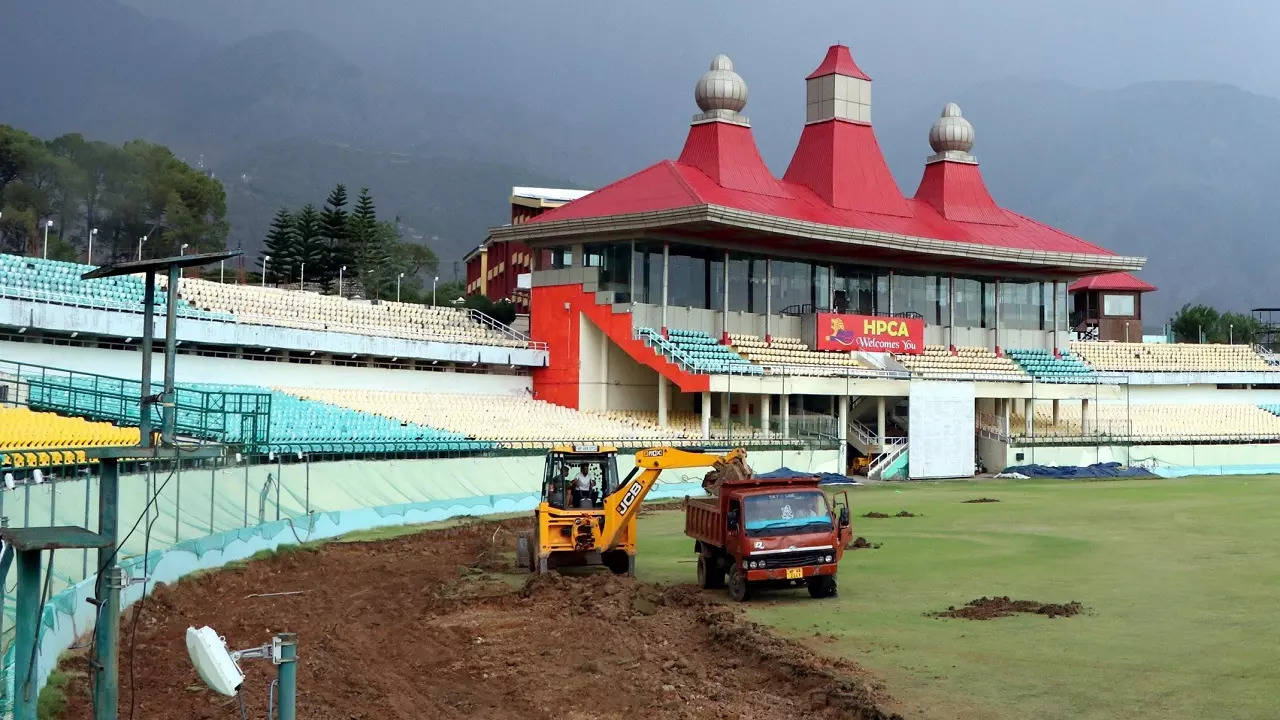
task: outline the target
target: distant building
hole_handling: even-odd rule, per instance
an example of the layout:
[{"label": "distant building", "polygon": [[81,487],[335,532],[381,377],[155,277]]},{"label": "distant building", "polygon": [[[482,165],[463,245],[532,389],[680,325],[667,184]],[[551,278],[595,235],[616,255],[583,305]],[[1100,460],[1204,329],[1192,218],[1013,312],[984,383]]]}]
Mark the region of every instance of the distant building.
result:
[{"label": "distant building", "polygon": [[1143,342],[1142,295],[1158,288],[1126,272],[1116,272],[1086,277],[1071,284],[1068,289],[1072,306],[1071,326],[1079,338],[1108,341]]},{"label": "distant building", "polygon": [[[490,238],[466,255],[466,294],[482,294],[494,301],[509,299],[517,305],[520,312],[529,312],[529,277],[532,259],[529,248],[523,242]],[[584,190],[529,187],[512,187],[510,224],[517,225],[528,221],[545,212],[587,195],[590,191]]]}]

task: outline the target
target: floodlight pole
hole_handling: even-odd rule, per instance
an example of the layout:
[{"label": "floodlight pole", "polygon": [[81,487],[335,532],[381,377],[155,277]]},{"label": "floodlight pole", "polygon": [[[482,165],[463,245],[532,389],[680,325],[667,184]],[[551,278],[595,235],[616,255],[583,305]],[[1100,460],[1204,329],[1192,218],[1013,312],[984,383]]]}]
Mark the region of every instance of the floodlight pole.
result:
[{"label": "floodlight pole", "polygon": [[279,640],[280,656],[277,666],[279,689],[279,700],[278,711],[276,716],[277,720],[296,720],[296,688],[297,666],[297,635],[293,633],[280,633],[275,636]]},{"label": "floodlight pole", "polygon": [[141,388],[139,429],[140,429],[140,447],[148,448],[152,446],[150,409],[151,403],[151,370],[154,334],[154,308],[155,274],[152,270],[145,274],[145,284],[143,316]]},{"label": "floodlight pole", "polygon": [[180,281],[180,267],[172,263],[168,269],[165,345],[164,390],[162,400],[162,443],[166,444],[175,442],[176,399],[174,387],[175,382],[176,346],[176,308],[178,300],[178,285]]},{"label": "floodlight pole", "polygon": [[[118,654],[117,649],[119,634],[120,598],[123,576],[116,562],[116,550],[119,506],[118,461],[115,457],[102,457],[100,461],[100,475],[98,533],[104,537],[105,545],[98,550],[98,573],[95,584],[95,603],[97,607],[97,621],[95,625],[95,647],[92,667],[94,720],[116,720],[118,701]],[[147,274],[149,285],[154,275]],[[149,442],[145,434],[142,441]]]}]

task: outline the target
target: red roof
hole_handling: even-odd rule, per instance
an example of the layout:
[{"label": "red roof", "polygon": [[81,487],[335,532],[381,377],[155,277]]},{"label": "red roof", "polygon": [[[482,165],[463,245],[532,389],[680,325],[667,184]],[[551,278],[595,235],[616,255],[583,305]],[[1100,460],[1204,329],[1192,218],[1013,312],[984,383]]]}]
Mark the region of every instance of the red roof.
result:
[{"label": "red roof", "polygon": [[1146,292],[1155,291],[1156,287],[1126,272],[1115,272],[1086,277],[1076,281],[1069,286],[1069,292],[1090,291],[1115,291]]},{"label": "red roof", "polygon": [[[706,206],[716,206],[796,221],[1007,249],[1114,257],[1113,252],[998,206],[990,196],[977,164],[946,160],[927,164],[915,198],[905,198],[889,172],[871,126],[835,119],[806,125],[784,178],[776,178],[763,163],[749,127],[731,122],[704,122],[691,125],[684,148],[676,161],[665,160],[532,219],[523,226]],[[844,46],[833,46],[815,74],[833,70],[861,75]]]},{"label": "red roof", "polygon": [[818,68],[806,77],[806,80],[833,74],[845,75],[869,81],[872,79],[855,64],[848,46],[840,45],[832,45]]}]

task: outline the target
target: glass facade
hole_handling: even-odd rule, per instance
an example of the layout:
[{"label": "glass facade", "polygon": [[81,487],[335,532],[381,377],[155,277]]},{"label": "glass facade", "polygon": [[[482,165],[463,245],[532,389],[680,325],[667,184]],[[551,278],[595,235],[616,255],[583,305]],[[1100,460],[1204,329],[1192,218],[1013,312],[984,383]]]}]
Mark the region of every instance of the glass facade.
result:
[{"label": "glass facade", "polygon": [[[790,309],[801,312],[830,310],[853,314],[917,313],[931,325],[946,325],[953,320],[956,327],[990,328],[995,326],[997,293],[995,279],[934,274],[785,259],[772,259],[751,253],[728,253],[728,310],[762,314],[770,307],[775,314]],[[663,243],[659,241],[623,241],[583,245],[581,263],[600,270],[600,289],[614,293],[614,302],[662,304]],[[725,309],[725,250],[672,243],[668,247],[668,305],[719,311]],[[1054,328],[1054,297],[1057,293],[1057,327],[1065,327],[1068,313],[1066,282],[1001,281],[999,296],[1001,328],[1047,330]],[[572,251],[557,248],[549,253],[552,268],[572,266]]]}]

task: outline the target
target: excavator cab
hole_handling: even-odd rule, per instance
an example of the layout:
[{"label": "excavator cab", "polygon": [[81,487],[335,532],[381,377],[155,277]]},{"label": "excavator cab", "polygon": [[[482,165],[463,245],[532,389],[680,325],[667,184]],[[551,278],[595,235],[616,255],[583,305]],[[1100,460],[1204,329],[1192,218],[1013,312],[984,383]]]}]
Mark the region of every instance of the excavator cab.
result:
[{"label": "excavator cab", "polygon": [[[617,490],[619,481],[616,447],[595,445],[558,446],[546,455],[542,487],[541,500],[551,508],[562,510],[579,509],[603,509],[604,498]],[[589,488],[582,491],[576,487],[578,479],[582,477],[588,478]]]}]

